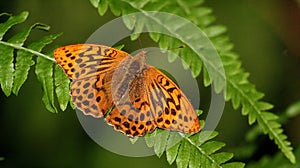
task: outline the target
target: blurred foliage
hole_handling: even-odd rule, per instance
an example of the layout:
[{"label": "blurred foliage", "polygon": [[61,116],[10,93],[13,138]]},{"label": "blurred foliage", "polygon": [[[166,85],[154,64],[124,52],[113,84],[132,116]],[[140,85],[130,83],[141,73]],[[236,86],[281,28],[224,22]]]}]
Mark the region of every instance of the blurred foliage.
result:
[{"label": "blurred foliage", "polygon": [[[249,163],[247,167],[248,168],[258,168],[256,167],[263,168],[271,168],[269,167],[276,168],[299,168],[300,166],[299,162],[295,164],[292,164],[289,162],[287,160],[283,155],[282,153],[277,153],[273,156],[263,156],[259,161],[255,162],[254,161]],[[300,146],[299,146],[295,149],[295,153],[294,151],[297,160],[299,160],[300,158]]]}]

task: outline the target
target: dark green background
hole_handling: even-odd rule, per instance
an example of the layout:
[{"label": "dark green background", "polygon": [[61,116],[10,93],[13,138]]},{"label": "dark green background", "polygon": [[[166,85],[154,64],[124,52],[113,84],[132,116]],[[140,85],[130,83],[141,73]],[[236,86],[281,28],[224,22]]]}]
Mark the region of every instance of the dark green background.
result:
[{"label": "dark green background", "polygon": [[[69,108],[67,111],[54,114],[47,111],[41,101],[42,94],[41,86],[35,78],[33,69],[31,69],[29,78],[20,91],[18,96],[13,95],[7,98],[1,91],[0,96],[1,103],[0,122],[0,156],[6,157],[4,161],[0,162],[0,167],[49,167],[128,167],[132,168],[143,167],[169,167],[164,155],[161,159],[154,156],[143,158],[133,158],[120,156],[103,149],[90,139],[81,126],[74,111]],[[250,79],[256,85],[258,90],[263,91],[266,95],[265,99],[275,105],[274,112],[279,113],[299,98],[300,92],[299,66],[300,58],[300,12],[296,2],[291,0],[264,1],[252,0],[229,0],[225,1],[211,0],[205,4],[213,9],[218,23],[228,26],[228,34],[235,46],[235,51],[239,53],[243,62],[243,67],[251,74]],[[31,12],[26,24],[18,25],[15,31],[27,24],[32,24],[36,22],[40,22],[51,25],[50,33],[64,32],[63,36],[54,43],[60,45],[83,42],[98,28],[115,17],[109,12],[101,18],[88,0],[54,0],[50,1],[32,0],[0,0],[0,11],[17,14],[25,10]],[[246,117],[241,116],[240,111],[233,111],[229,102],[217,129],[220,133],[218,139],[226,143],[229,150],[243,143],[245,131],[249,128]],[[299,126],[300,118],[297,117],[284,126],[288,135],[294,147],[300,141]],[[266,136],[258,145],[264,145],[265,150],[262,151],[271,153],[278,150]],[[48,33],[34,30],[28,40],[32,41]],[[143,45],[150,40],[141,38]],[[127,45],[140,45],[135,42]]]}]

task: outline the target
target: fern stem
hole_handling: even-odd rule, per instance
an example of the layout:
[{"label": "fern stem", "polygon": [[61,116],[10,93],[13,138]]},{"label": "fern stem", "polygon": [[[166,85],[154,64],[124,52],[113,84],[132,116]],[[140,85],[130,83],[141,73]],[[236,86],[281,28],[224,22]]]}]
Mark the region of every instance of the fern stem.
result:
[{"label": "fern stem", "polygon": [[49,56],[42,53],[38,52],[34,50],[29,49],[16,44],[9,43],[4,41],[0,41],[0,45],[1,44],[14,48],[19,50],[23,50],[30,53],[35,55],[38,56],[42,57],[53,62],[56,62],[54,58],[50,57]]}]

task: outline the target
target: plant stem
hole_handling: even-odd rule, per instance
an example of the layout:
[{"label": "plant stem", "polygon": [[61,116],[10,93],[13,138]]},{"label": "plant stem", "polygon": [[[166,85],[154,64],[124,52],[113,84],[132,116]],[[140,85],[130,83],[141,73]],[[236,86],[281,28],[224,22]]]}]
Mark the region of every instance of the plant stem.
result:
[{"label": "plant stem", "polygon": [[18,45],[16,44],[9,43],[4,41],[0,41],[0,45],[1,44],[12,47],[19,50],[23,50],[30,53],[35,55],[38,56],[42,57],[49,60],[53,62],[56,62],[55,59],[44,54],[31,49],[26,48]]}]

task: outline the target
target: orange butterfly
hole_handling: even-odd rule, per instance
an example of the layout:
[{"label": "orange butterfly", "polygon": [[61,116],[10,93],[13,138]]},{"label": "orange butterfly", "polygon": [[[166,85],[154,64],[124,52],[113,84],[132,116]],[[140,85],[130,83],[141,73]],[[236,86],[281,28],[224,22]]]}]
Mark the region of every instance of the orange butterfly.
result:
[{"label": "orange butterfly", "polygon": [[54,52],[54,56],[57,62],[63,69],[66,75],[72,80],[71,91],[72,100],[76,107],[81,110],[84,114],[98,118],[104,116],[106,121],[110,124],[114,126],[115,130],[120,131],[129,136],[141,136],[154,131],[156,127],[167,130],[177,131],[185,133],[194,133],[200,131],[200,124],[196,113],[187,97],[185,95],[174,82],[156,68],[145,63],[146,52],[141,52],[134,57],[123,51],[106,46],[93,44],[77,44],[58,48]]}]

